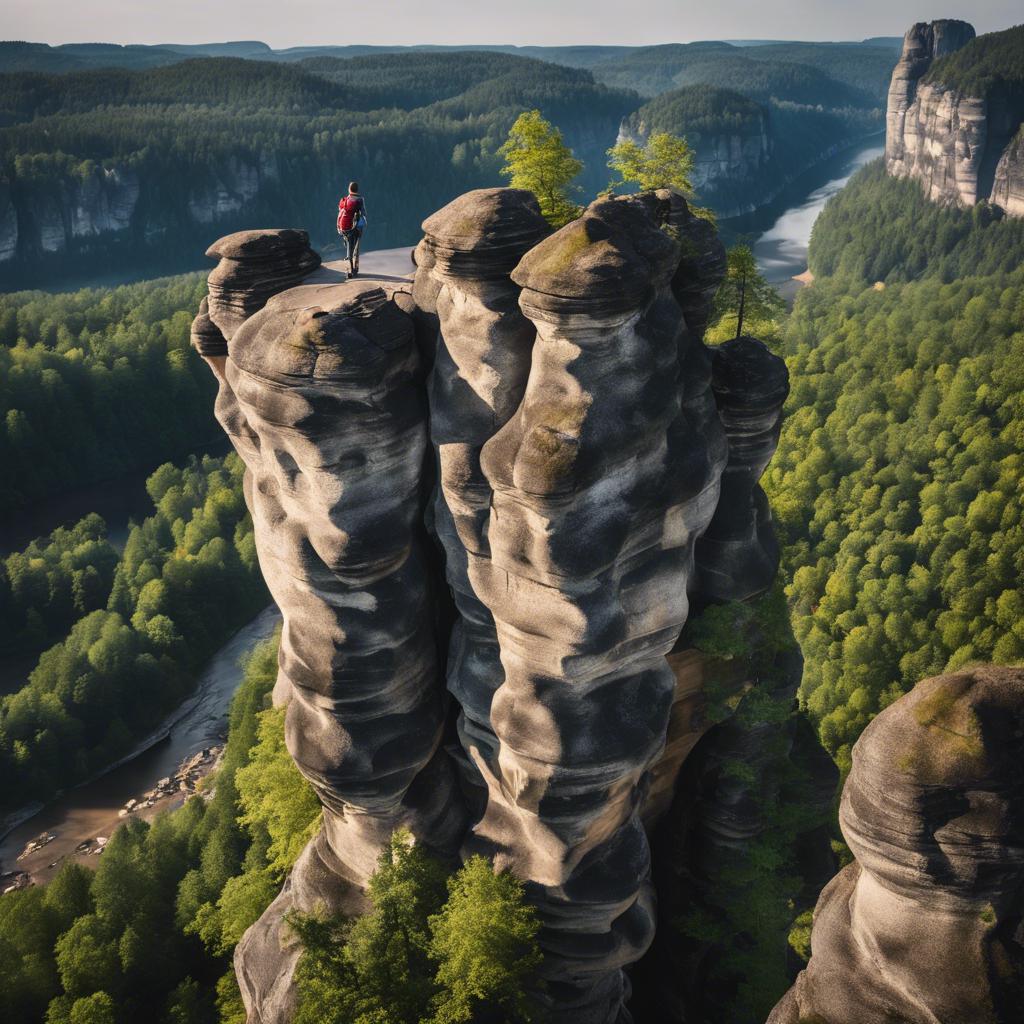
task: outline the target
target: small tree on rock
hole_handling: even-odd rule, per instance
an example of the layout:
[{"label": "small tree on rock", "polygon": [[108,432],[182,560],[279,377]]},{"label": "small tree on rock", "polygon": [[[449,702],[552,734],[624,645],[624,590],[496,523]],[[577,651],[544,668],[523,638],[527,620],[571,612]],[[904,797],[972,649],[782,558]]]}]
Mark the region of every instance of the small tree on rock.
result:
[{"label": "small tree on rock", "polygon": [[686,139],[666,132],[652,133],[642,147],[633,140],[624,140],[608,150],[609,167],[618,173],[623,184],[635,183],[643,191],[670,187],[678,189],[688,197],[694,196],[691,177],[694,166],[694,155]]},{"label": "small tree on rock", "polygon": [[715,297],[714,314],[716,325],[709,334],[709,340],[725,340],[742,336],[746,327],[756,323],[758,335],[774,335],[777,330],[777,320],[785,313],[785,305],[781,297],[766,281],[759,271],[751,248],[745,244],[737,244],[728,251],[726,276]]},{"label": "small tree on rock", "polygon": [[544,119],[538,109],[522,113],[513,125],[506,141],[497,152],[506,161],[500,172],[507,177],[511,187],[532,191],[538,200],[542,214],[554,228],[558,228],[579,216],[581,208],[570,200],[571,182],[581,171],[583,166],[564,142],[560,131]]}]

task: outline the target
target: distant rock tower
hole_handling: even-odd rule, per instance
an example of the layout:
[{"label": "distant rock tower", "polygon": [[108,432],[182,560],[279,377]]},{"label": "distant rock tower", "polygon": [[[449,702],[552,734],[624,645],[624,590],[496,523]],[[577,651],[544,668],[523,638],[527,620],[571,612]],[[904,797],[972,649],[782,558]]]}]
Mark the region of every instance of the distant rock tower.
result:
[{"label": "distant rock tower", "polygon": [[969,206],[986,199],[1012,216],[1024,215],[1024,90],[991,87],[982,95],[964,94],[956,85],[939,80],[922,82],[936,60],[968,46],[975,38],[975,28],[963,21],[941,20],[913,25],[906,33],[901,56],[895,67],[888,96],[885,162],[890,176],[917,179],[930,199],[943,204]]}]

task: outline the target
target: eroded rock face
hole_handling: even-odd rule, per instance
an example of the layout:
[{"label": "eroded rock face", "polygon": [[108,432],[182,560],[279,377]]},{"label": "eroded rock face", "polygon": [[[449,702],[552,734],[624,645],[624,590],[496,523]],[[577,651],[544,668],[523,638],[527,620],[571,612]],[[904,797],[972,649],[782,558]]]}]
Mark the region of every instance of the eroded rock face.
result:
[{"label": "eroded rock face", "polygon": [[[676,646],[697,580],[694,546],[716,514],[725,467],[733,508],[719,546],[761,583],[770,553],[754,492],[773,445],[786,380],[777,360],[748,339],[721,350],[714,362],[701,339],[726,257],[714,229],[671,190],[596,202],[580,219],[553,235],[529,193],[493,188],[464,195],[426,221],[412,285],[376,282],[321,283],[304,231],[243,232],[214,243],[210,296],[193,323],[193,343],[222,378],[216,413],[244,460],[261,567],[285,620],[275,701],[288,704],[286,742],[324,804],[324,828],[298,861],[283,892],[239,944],[235,965],[252,1022],[284,1024],[294,1005],[292,974],[299,952],[284,922],[291,909],[358,912],[381,845],[400,824],[442,854],[482,852],[523,878],[543,921],[544,1001],[558,1021],[599,1024],[628,1020],[626,968],[650,945],[655,918],[646,827],[666,812],[680,767],[706,728],[699,672]],[[436,645],[441,569],[423,545],[424,522],[440,543],[457,614],[448,642],[445,683],[457,702],[458,722],[441,748],[446,709]],[[424,459],[429,432],[436,464]]]},{"label": "eroded rock face", "polygon": [[492,697],[487,731],[464,739],[487,787],[486,810],[465,844],[526,879],[543,923],[547,997],[562,1021],[614,1021],[620,1013],[626,989],[622,968],[640,957],[654,930],[647,841],[638,814],[646,772],[662,753],[675,685],[666,657],[685,621],[693,542],[708,523],[716,502],[726,447],[705,379],[686,379],[703,366],[686,358],[694,344],[672,290],[683,247],[679,234],[665,229],[688,216],[682,197],[667,193],[594,203],[583,217],[529,250],[511,276],[522,289],[519,306],[537,330],[520,407],[483,447],[480,465],[493,493],[486,518],[490,560],[469,563],[469,583],[494,618],[504,678]]},{"label": "eroded rock face", "polygon": [[297,285],[320,265],[320,257],[309,246],[308,232],[296,229],[242,231],[221,238],[207,250],[206,256],[221,261],[209,276],[208,315],[228,341],[246,319],[263,308],[270,297]]},{"label": "eroded rock face", "polygon": [[828,1024],[887,1024],[896,1020],[910,1024],[1016,1024],[1024,1001],[1024,750],[1024,669],[982,667],[929,679],[878,715],[853,747],[853,767],[843,793],[839,822],[855,859],[824,889],[815,912],[811,961],[769,1019],[769,1024],[797,1024],[808,1019]]},{"label": "eroded rock face", "polygon": [[1012,216],[1024,215],[1024,158],[1017,135],[1024,116],[1024,99],[1010,91],[995,86],[982,96],[967,95],[939,81],[920,83],[935,59],[960,49],[975,39],[974,29],[967,22],[946,20],[916,24],[906,33],[902,55],[893,73],[887,107],[886,168],[891,176],[918,179],[930,200],[949,205],[970,205],[988,199]]},{"label": "eroded rock face", "polygon": [[[287,909],[343,909],[357,902],[382,848],[397,827],[408,827],[419,841],[448,857],[456,851],[465,827],[449,761],[440,748],[445,712],[431,612],[431,579],[423,556],[420,474],[427,439],[408,295],[393,294],[370,281],[294,288],[277,295],[232,334],[216,414],[248,467],[246,496],[252,512],[261,569],[284,618],[275,703],[287,703],[286,743],[301,772],[312,784],[324,807],[323,830],[295,867],[286,890],[246,936],[237,953],[238,974],[251,1021],[286,1021],[293,995],[289,977],[299,952],[280,927]],[[243,294],[240,309],[256,300]]]},{"label": "eroded rock face", "polygon": [[418,250],[414,291],[419,307],[432,316],[436,331],[432,371],[429,379],[430,433],[437,455],[438,484],[433,505],[433,526],[446,554],[446,574],[459,614],[450,642],[447,685],[461,707],[459,727],[462,746],[453,751],[472,803],[481,807],[485,797],[482,776],[463,751],[491,747],[490,716],[492,695],[504,679],[492,613],[476,594],[470,578],[475,565],[491,561],[487,529],[493,491],[479,464],[482,447],[517,410],[526,386],[535,329],[519,308],[519,289],[508,276],[524,254],[551,231],[531,193],[507,188],[467,192],[424,222],[425,237]]},{"label": "eroded rock face", "polygon": [[705,601],[747,600],[769,589],[779,565],[779,547],[774,533],[768,499],[758,483],[777,446],[781,428],[782,408],[790,388],[785,361],[771,353],[763,343],[751,337],[740,337],[715,348],[712,358],[712,387],[729,443],[729,461],[722,480],[722,495],[709,528],[697,545],[696,559],[699,574],[695,588]]}]

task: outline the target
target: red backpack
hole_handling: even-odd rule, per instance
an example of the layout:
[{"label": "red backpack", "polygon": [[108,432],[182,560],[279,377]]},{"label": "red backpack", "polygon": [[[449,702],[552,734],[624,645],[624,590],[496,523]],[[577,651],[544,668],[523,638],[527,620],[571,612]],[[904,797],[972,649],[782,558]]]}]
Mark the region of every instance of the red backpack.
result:
[{"label": "red backpack", "polygon": [[363,199],[357,195],[348,195],[339,201],[338,231],[348,231],[354,228],[357,217],[363,206]]}]

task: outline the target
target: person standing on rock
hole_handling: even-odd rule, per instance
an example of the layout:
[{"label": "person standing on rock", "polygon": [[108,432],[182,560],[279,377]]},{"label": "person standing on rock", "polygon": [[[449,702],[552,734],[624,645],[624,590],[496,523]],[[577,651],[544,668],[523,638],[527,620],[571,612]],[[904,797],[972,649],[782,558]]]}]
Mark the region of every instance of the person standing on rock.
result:
[{"label": "person standing on rock", "polygon": [[359,269],[359,251],[361,237],[366,225],[366,210],[364,198],[360,195],[358,182],[354,181],[349,184],[348,194],[339,201],[339,212],[337,222],[338,233],[344,238],[346,246],[346,257],[349,261],[351,278],[357,276]]}]

